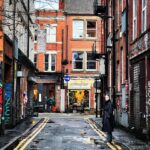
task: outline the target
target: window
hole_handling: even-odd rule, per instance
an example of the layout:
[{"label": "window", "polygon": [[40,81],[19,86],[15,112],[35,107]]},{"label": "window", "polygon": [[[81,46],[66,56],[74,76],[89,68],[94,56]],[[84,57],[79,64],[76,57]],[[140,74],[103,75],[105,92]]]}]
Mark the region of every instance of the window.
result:
[{"label": "window", "polygon": [[45,39],[47,39],[47,43],[56,43],[56,27],[54,26],[48,26],[47,29],[47,36],[46,34],[47,38]]},{"label": "window", "polygon": [[34,54],[34,64],[36,68],[37,66],[37,54]]},{"label": "window", "polygon": [[85,69],[90,70],[96,70],[96,60],[93,58],[91,53],[87,53],[87,68]]},{"label": "window", "polygon": [[84,36],[84,21],[82,20],[74,20],[73,23],[73,38],[83,38]]},{"label": "window", "polygon": [[83,70],[83,66],[84,54],[83,52],[73,52],[73,70]]},{"label": "window", "polygon": [[121,63],[121,77],[122,75],[121,80],[122,85],[124,82],[124,52],[122,47],[121,49],[121,61],[120,59]]},{"label": "window", "polygon": [[89,71],[95,71],[96,69],[96,60],[93,58],[91,53],[87,52],[73,52],[73,70],[80,71],[86,70]]},{"label": "window", "polygon": [[142,16],[142,31],[143,33],[146,29],[146,0],[142,0],[142,14],[141,12]]},{"label": "window", "polygon": [[96,36],[96,21],[87,21],[87,28],[86,37],[91,38],[95,38]]},{"label": "window", "polygon": [[88,21],[80,20],[74,20],[73,23],[73,38],[79,39],[88,38],[96,38],[96,21],[90,20],[91,21],[87,20]]},{"label": "window", "polygon": [[56,54],[45,54],[45,71],[55,72],[56,70]]},{"label": "window", "polygon": [[133,40],[136,38],[137,34],[137,0],[133,0]]},{"label": "window", "polygon": [[34,39],[34,41],[37,41],[37,32],[39,31],[35,30]]},{"label": "window", "polygon": [[13,4],[12,3],[12,0],[9,0],[9,5]]},{"label": "window", "polygon": [[122,14],[122,23],[121,30],[122,28],[122,33],[125,33],[126,31],[126,10],[124,10],[124,12]]}]

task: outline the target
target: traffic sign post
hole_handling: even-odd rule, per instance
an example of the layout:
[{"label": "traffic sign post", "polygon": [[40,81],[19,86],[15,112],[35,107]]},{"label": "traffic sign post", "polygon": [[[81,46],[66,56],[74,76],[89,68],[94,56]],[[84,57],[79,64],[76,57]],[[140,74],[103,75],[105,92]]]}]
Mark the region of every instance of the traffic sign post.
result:
[{"label": "traffic sign post", "polygon": [[70,76],[69,75],[65,75],[64,78],[64,79],[67,83],[67,99],[68,97],[67,106],[67,114],[69,111],[69,102],[68,89],[68,83],[70,80]]},{"label": "traffic sign post", "polygon": [[66,82],[70,81],[70,76],[69,75],[65,75],[64,78],[64,79]]}]

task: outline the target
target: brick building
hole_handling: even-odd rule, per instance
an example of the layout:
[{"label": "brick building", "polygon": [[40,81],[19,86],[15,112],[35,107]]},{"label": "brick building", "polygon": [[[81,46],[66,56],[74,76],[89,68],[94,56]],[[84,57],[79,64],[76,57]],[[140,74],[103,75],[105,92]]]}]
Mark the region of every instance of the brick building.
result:
[{"label": "brick building", "polygon": [[95,42],[97,54],[98,53],[103,53],[103,37],[102,22],[101,18],[98,17],[94,15],[94,12],[93,7],[94,1],[93,0],[89,0],[87,4],[87,0],[78,0],[74,1],[72,0],[70,1],[65,1],[64,5],[64,9],[66,18],[65,20],[67,28],[66,35],[67,33],[67,37],[65,45],[66,45],[66,58],[68,61],[68,65],[65,66],[65,73],[69,75],[70,76],[70,80],[67,87],[68,91],[68,104],[70,109],[72,109],[73,108],[75,104],[80,107],[81,104],[84,100],[86,107],[86,109],[90,111],[90,112],[94,112],[95,106],[95,90],[93,84],[95,80],[95,78],[99,78],[100,75],[99,70],[100,66],[98,61],[95,60],[92,56],[92,47]]},{"label": "brick building", "polygon": [[65,32],[65,17],[63,11],[62,12],[63,7],[60,2],[59,8],[55,9],[37,9],[35,15],[36,13],[36,17],[35,24],[36,24],[35,31],[34,52],[34,62],[39,71],[35,79],[37,84],[38,94],[37,99],[35,99],[35,104],[37,100],[38,99],[44,109],[46,109],[46,101],[49,97],[52,92],[56,103],[56,110],[60,112],[60,102],[61,96],[60,98],[61,93],[62,75],[62,58],[64,46]]},{"label": "brick building", "polygon": [[129,123],[130,127],[131,127],[142,132],[146,131],[150,129],[150,118],[149,120],[150,106],[149,102],[150,96],[149,92],[150,86],[150,16],[149,18],[150,10],[150,1],[148,0],[143,0],[139,1],[135,0],[131,0],[133,1],[129,1],[129,52],[129,56],[130,68],[129,72],[130,76],[130,100],[129,119]]},{"label": "brick building", "polygon": [[[13,126],[17,124],[20,120],[25,118],[31,112],[32,100],[31,102],[32,93],[31,88],[32,90],[33,81],[29,81],[28,78],[30,75],[34,75],[35,68],[31,60],[33,56],[32,54],[33,44],[33,26],[30,25],[33,23],[33,17],[27,15],[29,11],[34,12],[33,1],[26,3],[23,1],[14,3],[14,1],[5,0],[0,2],[0,10],[1,14],[0,19],[0,57],[0,64],[1,72],[0,76],[2,92],[0,105],[0,109],[4,120],[2,120],[1,125],[9,126]],[[25,102],[25,97],[29,99]]]},{"label": "brick building", "polygon": [[[38,75],[39,79],[36,80],[38,84],[38,90],[42,93],[43,97],[48,96],[50,90],[53,90],[56,102],[57,111],[61,111],[62,105],[65,105],[65,110],[73,110],[74,105],[81,106],[82,101],[86,100],[86,106],[87,110],[94,112],[95,104],[95,97],[93,84],[96,77],[99,78],[99,62],[93,59],[92,54],[92,48],[94,43],[96,43],[96,49],[98,53],[102,52],[103,43],[102,45],[103,40],[102,36],[103,32],[101,25],[101,19],[93,15],[93,0],[91,0],[87,3],[85,0],[79,1],[59,1],[59,9],[55,11],[49,10],[37,10],[36,15],[36,22],[35,22],[38,26],[37,30],[46,29],[47,32],[46,37],[46,47],[44,52],[39,52],[38,43],[38,33],[37,36],[37,42],[35,42],[35,62],[37,67],[40,71]],[[51,70],[47,68],[47,64],[51,59],[47,61],[47,54],[55,54],[54,60],[53,64],[55,64],[51,68],[55,67],[55,70]],[[64,87],[66,91],[65,98],[65,102],[62,103],[61,91]],[[62,75],[67,75],[71,78],[68,84],[63,80]],[[43,89],[44,92],[40,91],[40,88]]]}]

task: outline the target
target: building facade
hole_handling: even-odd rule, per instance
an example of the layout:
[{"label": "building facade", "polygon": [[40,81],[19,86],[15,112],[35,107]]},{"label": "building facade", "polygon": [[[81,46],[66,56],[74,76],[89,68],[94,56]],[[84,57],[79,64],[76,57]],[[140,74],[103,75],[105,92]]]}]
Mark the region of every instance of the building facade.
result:
[{"label": "building facade", "polygon": [[[1,123],[6,126],[14,126],[28,115],[28,112],[31,112],[32,103],[31,99],[32,95],[32,90],[31,92],[33,81],[29,81],[28,79],[30,75],[34,75],[35,68],[31,60],[33,57],[33,25],[32,27],[33,21],[33,16],[28,15],[28,11],[34,13],[34,5],[33,1],[21,0],[23,1],[13,1],[5,0],[0,2],[1,6],[1,22],[0,26],[1,32],[0,44],[1,50],[1,58],[2,78],[1,76],[2,82],[2,102],[1,106],[2,116]],[[30,90],[30,92],[26,92]]]},{"label": "building facade", "polygon": [[[73,108],[74,109],[80,110],[82,102],[86,102],[86,109],[89,111],[94,112],[95,106],[95,89],[93,85],[95,78],[99,78],[100,63],[92,58],[92,47],[96,48],[97,53],[102,53],[103,44],[102,43],[103,38],[102,22],[99,17],[94,16],[93,9],[93,0],[89,0],[88,6],[85,0],[81,1],[59,1],[59,10],[37,10],[36,15],[37,34],[35,44],[35,63],[40,72],[38,73],[37,77],[41,79],[36,80],[38,84],[38,89],[40,93],[40,85],[44,92],[41,91],[42,97],[43,99],[49,97],[49,91],[52,91],[54,95],[56,104],[56,111],[66,111],[73,112]],[[40,30],[45,30],[45,41],[43,47],[39,48],[41,44],[40,44],[38,39]],[[65,77],[69,78],[69,81],[66,82]],[[44,105],[47,103],[43,101]],[[40,51],[42,49],[45,51]]]},{"label": "building facade", "polygon": [[[94,15],[93,5],[94,1],[92,0],[88,1],[84,0],[80,1],[78,0],[74,1],[73,0],[69,1],[65,1],[64,6],[65,13],[66,19],[66,25],[67,29],[66,31],[67,37],[65,45],[66,47],[66,56],[65,56],[68,61],[68,63],[65,67],[65,74],[67,74],[70,76],[70,80],[67,85],[68,99],[68,105],[71,111],[75,105],[79,106],[80,107],[83,101],[84,103],[85,101],[85,109],[89,111],[90,113],[94,113],[96,105],[95,100],[95,90],[94,85],[95,79],[100,77],[100,64],[99,59],[97,62],[96,60],[92,55],[92,49],[93,45],[95,45],[94,47],[97,53],[103,53],[103,37],[102,22],[101,18],[98,17]],[[97,101],[99,107],[100,103],[100,92],[97,96],[99,101]]]},{"label": "building facade", "polygon": [[47,102],[46,102],[50,96],[50,93],[52,93],[54,97],[55,101],[55,105],[56,109],[52,111],[60,111],[61,87],[63,83],[62,72],[63,69],[62,64],[62,58],[64,49],[65,29],[65,18],[62,5],[59,5],[59,9],[55,10],[53,9],[49,10],[51,9],[45,10],[47,9],[37,9],[35,15],[36,13],[36,18],[35,23],[36,25],[35,30],[34,51],[34,62],[36,66],[39,70],[39,72],[36,77],[36,79],[38,94],[37,99],[35,99],[35,104],[38,103],[42,105],[43,105],[44,111],[47,111]]},{"label": "building facade", "polygon": [[150,87],[149,83],[150,77],[150,20],[149,16],[150,12],[150,1],[146,0],[137,1],[135,0],[131,0],[133,1],[129,1],[129,32],[129,56],[130,68],[129,72],[130,76],[130,99],[129,120],[129,126],[143,133],[146,131],[146,133],[149,131],[150,127],[150,122],[149,115],[150,111],[149,98],[149,91]]}]

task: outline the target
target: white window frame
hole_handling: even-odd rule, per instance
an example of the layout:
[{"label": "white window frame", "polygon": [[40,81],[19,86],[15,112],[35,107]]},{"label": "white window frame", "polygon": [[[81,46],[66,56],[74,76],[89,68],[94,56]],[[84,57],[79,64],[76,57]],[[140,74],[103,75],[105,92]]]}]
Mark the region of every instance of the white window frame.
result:
[{"label": "white window frame", "polygon": [[86,61],[85,65],[86,63],[85,67],[86,65],[86,71],[96,71],[97,69],[97,65],[96,60],[90,60],[90,62],[95,62],[96,64],[96,68],[94,69],[88,69],[87,66],[88,59],[87,58],[87,54],[92,52],[86,52],[86,56],[85,63]]},{"label": "white window frame", "polygon": [[[85,65],[84,61],[85,63],[85,56],[84,51],[73,51],[72,53],[72,70],[75,71],[84,71]],[[75,69],[74,66],[74,61],[75,63],[73,56],[74,56],[73,53],[77,53],[75,52],[83,53],[83,59],[82,64],[83,62],[83,68],[81,69]]]},{"label": "white window frame", "polygon": [[52,25],[48,25],[46,29],[46,42],[49,43],[56,43],[56,39],[57,27]]},{"label": "white window frame", "polygon": [[[142,24],[140,25],[142,25],[141,29],[142,27],[142,32],[146,31],[146,6],[147,0],[146,0],[142,0],[142,7],[141,12],[142,10],[141,16],[142,14],[141,18],[142,20]],[[145,1],[145,7],[144,5],[144,1]]]},{"label": "white window frame", "polygon": [[133,41],[137,36],[137,0],[133,0]]},{"label": "white window frame", "polygon": [[[97,37],[97,24],[96,20],[86,20],[86,38],[89,39],[96,39]],[[96,26],[94,30],[94,28],[92,29],[88,29],[87,26],[88,22],[95,22]],[[91,30],[95,31],[95,37],[89,37],[87,33],[88,30],[89,30],[93,31]]]},{"label": "white window frame", "polygon": [[[73,20],[73,28],[72,35],[73,39],[83,39],[84,38],[84,20]],[[83,33],[79,36],[77,36],[77,32],[79,31],[80,31]],[[83,25],[83,26],[78,26],[76,25],[80,22],[81,23],[82,21]]]},{"label": "white window frame", "polygon": [[[44,71],[47,72],[56,72],[56,63],[57,65],[56,58],[56,52],[53,52],[49,53],[51,52],[47,53],[49,52],[45,53],[44,58]],[[45,70],[45,64],[46,64],[45,60],[45,56],[46,54],[49,55],[49,59],[48,64],[49,68],[48,66],[48,70]],[[52,65],[51,63],[52,59],[52,55],[55,55],[55,70],[53,70],[51,69]]]}]

